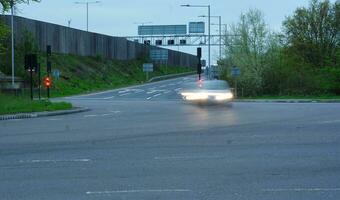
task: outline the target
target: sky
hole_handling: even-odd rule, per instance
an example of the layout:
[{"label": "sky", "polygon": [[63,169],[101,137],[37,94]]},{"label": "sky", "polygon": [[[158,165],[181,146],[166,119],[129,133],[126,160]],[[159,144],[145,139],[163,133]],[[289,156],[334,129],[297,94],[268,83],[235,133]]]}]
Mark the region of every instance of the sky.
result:
[{"label": "sky", "polygon": [[[89,31],[115,36],[136,36],[138,23],[150,22],[154,25],[188,24],[191,21],[202,21],[202,18],[198,18],[199,15],[207,15],[207,8],[194,8],[180,7],[181,4],[211,5],[211,15],[222,16],[222,24],[229,24],[237,22],[241,13],[245,13],[248,9],[255,8],[261,10],[264,14],[266,22],[271,29],[279,31],[282,23],[286,16],[291,15],[297,7],[308,6],[309,0],[123,0],[100,0],[100,3],[89,5]],[[19,5],[16,11],[16,15],[66,26],[71,19],[71,27],[83,30],[86,30],[86,6],[81,4],[75,4],[76,1],[84,2],[86,0],[41,0],[41,3],[32,3],[29,5]],[[195,47],[177,47],[173,49],[192,53],[196,52]],[[216,60],[218,52],[218,48],[213,47],[212,50],[212,60]],[[218,26],[211,26],[211,33],[217,33]],[[212,18],[212,23],[218,23],[217,18]],[[206,57],[206,48],[202,51]]]}]

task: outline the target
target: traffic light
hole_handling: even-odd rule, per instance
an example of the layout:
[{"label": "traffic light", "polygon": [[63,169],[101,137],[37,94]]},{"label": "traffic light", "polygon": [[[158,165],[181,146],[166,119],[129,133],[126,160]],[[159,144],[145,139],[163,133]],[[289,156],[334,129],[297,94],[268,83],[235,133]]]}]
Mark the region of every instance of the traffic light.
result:
[{"label": "traffic light", "polygon": [[44,84],[46,88],[50,88],[52,85],[52,79],[51,78],[47,76],[47,77],[44,78]]}]

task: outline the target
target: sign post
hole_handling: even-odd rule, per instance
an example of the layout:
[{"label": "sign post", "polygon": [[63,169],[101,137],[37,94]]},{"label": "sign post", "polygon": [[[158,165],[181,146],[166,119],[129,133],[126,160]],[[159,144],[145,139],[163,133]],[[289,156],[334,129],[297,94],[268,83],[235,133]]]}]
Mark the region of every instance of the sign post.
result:
[{"label": "sign post", "polygon": [[37,54],[28,54],[26,55],[25,56],[25,70],[29,71],[30,75],[30,92],[31,100],[33,100],[33,71],[35,71],[36,73],[38,65],[37,60]]},{"label": "sign post", "polygon": [[197,48],[197,57],[198,61],[197,68],[197,73],[200,81],[201,79],[202,67],[201,60],[202,50],[199,46],[199,48]]},{"label": "sign post", "polygon": [[[46,48],[46,58],[47,64],[46,62],[47,66],[46,64],[47,68],[47,77],[50,77],[51,71],[51,63],[50,59],[52,51],[51,49],[51,45],[47,45]],[[45,87],[47,88],[47,98],[50,98],[50,87]],[[44,85],[46,86],[46,84]]]},{"label": "sign post", "polygon": [[237,66],[233,66],[231,70],[231,74],[233,78],[234,76],[235,84],[235,97],[237,97],[237,77],[241,75],[240,67],[239,69]]},{"label": "sign post", "polygon": [[146,80],[150,79],[149,78],[149,72],[153,72],[153,64],[151,63],[144,63],[143,66],[143,72],[146,72]]}]

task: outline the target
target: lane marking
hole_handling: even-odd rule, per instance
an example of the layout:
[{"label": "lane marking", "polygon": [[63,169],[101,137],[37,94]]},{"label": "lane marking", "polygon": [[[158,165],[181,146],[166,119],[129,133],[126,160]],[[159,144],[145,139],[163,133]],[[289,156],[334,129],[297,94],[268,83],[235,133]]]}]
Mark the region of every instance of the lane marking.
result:
[{"label": "lane marking", "polygon": [[225,158],[225,156],[221,156],[218,155],[214,156],[172,156],[159,157],[157,156],[153,158],[156,160],[175,160],[192,159],[216,159]]},{"label": "lane marking", "polygon": [[120,111],[110,111],[108,112],[115,113],[116,114],[122,112]]},{"label": "lane marking", "polygon": [[94,115],[84,115],[85,118],[90,117],[95,117],[99,115],[96,115],[92,114]]},{"label": "lane marking", "polygon": [[23,163],[50,163],[65,162],[89,162],[92,160],[88,159],[67,159],[63,160],[65,159],[59,160],[40,160],[36,159],[38,160],[21,160],[18,162]]},{"label": "lane marking", "polygon": [[320,124],[326,124],[335,123],[339,123],[340,121],[340,120],[330,120],[328,121],[322,121],[317,123]]},{"label": "lane marking", "polygon": [[191,190],[185,189],[142,189],[140,190],[122,190],[104,191],[87,191],[86,194],[88,195],[105,194],[129,193],[154,193],[171,192],[191,192]]},{"label": "lane marking", "polygon": [[153,97],[148,97],[147,100],[149,100]]},{"label": "lane marking", "polygon": [[64,119],[61,118],[51,118],[46,120],[53,121],[59,121]]},{"label": "lane marking", "polygon": [[130,93],[125,93],[123,94],[118,95],[120,96],[124,96],[132,94]]},{"label": "lane marking", "polygon": [[275,189],[262,189],[263,192],[291,192],[289,191],[294,192],[309,192],[326,191],[340,191],[340,188],[279,188]]},{"label": "lane marking", "polygon": [[113,113],[107,113],[105,114],[100,115],[102,116],[111,116],[115,114]]},{"label": "lane marking", "polygon": [[101,98],[105,100],[114,98],[116,96],[112,96],[103,98]]},{"label": "lane marking", "polygon": [[161,93],[153,95],[153,97],[156,97],[161,95]]},{"label": "lane marking", "polygon": [[182,89],[183,88],[176,88],[175,91],[178,91]]}]

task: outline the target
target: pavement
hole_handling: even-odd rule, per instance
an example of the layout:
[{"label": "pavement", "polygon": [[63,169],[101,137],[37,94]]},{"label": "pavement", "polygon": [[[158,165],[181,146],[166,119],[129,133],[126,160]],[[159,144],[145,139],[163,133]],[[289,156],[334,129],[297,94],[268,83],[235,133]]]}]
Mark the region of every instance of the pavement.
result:
[{"label": "pavement", "polygon": [[185,82],[194,81],[194,77],[190,76],[122,89],[61,99],[69,101],[77,106],[91,108],[89,112],[49,117],[0,121],[0,200],[23,199],[27,200],[46,199],[52,200],[67,199],[118,199],[215,200],[239,199],[280,200],[294,199],[292,200],[340,199],[340,104],[322,103],[281,103],[259,102],[234,102],[232,107],[220,105],[210,106],[197,106],[182,101],[177,93]]}]

